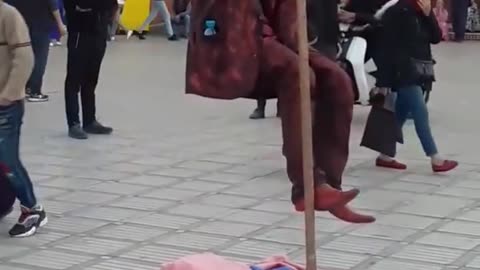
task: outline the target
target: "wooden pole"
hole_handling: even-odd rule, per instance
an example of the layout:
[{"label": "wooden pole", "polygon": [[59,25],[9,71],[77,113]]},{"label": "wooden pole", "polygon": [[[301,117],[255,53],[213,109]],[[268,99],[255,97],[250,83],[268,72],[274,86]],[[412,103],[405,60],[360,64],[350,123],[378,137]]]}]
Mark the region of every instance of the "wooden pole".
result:
[{"label": "wooden pole", "polygon": [[315,223],[314,194],[313,154],[312,131],[312,120],[310,80],[309,49],[307,31],[306,0],[296,0],[297,6],[297,14],[299,62],[300,103],[301,109],[301,120],[303,167],[305,210],[305,229],[306,251],[306,266],[307,270],[317,270],[316,256]]}]

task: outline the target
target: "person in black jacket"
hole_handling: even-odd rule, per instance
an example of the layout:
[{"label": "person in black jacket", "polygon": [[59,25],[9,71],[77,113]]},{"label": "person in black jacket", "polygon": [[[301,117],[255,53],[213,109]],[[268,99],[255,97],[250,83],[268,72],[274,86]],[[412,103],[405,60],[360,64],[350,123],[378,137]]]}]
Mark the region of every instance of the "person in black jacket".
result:
[{"label": "person in black jacket", "polygon": [[377,50],[378,44],[377,40],[379,28],[380,27],[379,22],[375,17],[375,13],[388,1],[386,0],[349,0],[345,6],[340,10],[338,14],[340,22],[354,25],[359,26],[369,25],[369,27],[362,32],[361,32],[360,36],[366,39],[368,45],[366,54],[365,59],[367,61],[372,58],[375,62],[375,53]]},{"label": "person in black jacket", "polygon": [[[116,0],[70,0],[65,2],[66,17],[68,25],[68,53],[67,74],[65,84],[65,91],[66,113],[69,130],[69,136],[76,139],[88,139],[88,134],[108,134],[112,133],[113,129],[102,125],[96,119],[95,96],[95,91],[97,84],[101,65],[106,49],[107,40],[109,37],[108,27],[113,17],[118,4]],[[79,102],[78,98],[79,92],[81,96],[83,120],[83,129],[79,117]]]},{"label": "person in black jacket", "polygon": [[452,15],[451,13],[453,30],[455,34],[455,41],[460,42],[464,41],[465,37],[466,28],[468,13],[468,8],[471,4],[471,0],[453,0],[452,2],[451,0],[451,5]]},{"label": "person in black jacket", "polygon": [[[382,27],[379,39],[378,73],[376,86],[380,88],[389,88],[397,93],[395,108],[395,114],[399,125],[403,126],[409,114],[411,114],[415,125],[416,131],[426,155],[431,159],[433,172],[445,172],[457,168],[458,162],[444,159],[438,152],[430,127],[428,112],[422,93],[422,85],[431,84],[434,79],[433,72],[433,66],[434,62],[432,58],[431,45],[441,42],[442,34],[431,7],[431,0],[389,0],[380,10],[377,14],[381,21]],[[394,158],[381,154],[376,162],[377,166],[398,169],[406,169],[406,165],[397,162]],[[423,72],[415,67],[431,67],[432,72]]]}]

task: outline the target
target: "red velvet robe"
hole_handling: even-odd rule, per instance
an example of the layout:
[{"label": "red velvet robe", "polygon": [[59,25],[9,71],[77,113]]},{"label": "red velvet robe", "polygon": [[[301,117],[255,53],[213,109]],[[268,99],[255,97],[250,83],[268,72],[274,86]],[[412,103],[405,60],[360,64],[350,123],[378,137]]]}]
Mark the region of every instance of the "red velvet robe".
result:
[{"label": "red velvet robe", "polygon": [[[281,111],[282,129],[284,143],[283,152],[287,161],[287,172],[292,184],[292,201],[295,203],[303,199],[302,147],[301,143],[299,79],[296,26],[296,0],[192,0],[192,36],[189,42],[186,81],[187,93],[220,99],[251,98],[263,98],[278,97]],[[314,174],[316,186],[322,186],[326,183],[337,189],[341,189],[342,175],[348,160],[350,127],[352,119],[354,96],[350,80],[347,74],[334,62],[312,49],[310,54],[312,103],[313,107]],[[218,27],[217,35],[210,37],[204,37],[204,20],[215,18]],[[256,3],[261,3],[261,9]],[[370,222],[374,219],[364,219]]]}]

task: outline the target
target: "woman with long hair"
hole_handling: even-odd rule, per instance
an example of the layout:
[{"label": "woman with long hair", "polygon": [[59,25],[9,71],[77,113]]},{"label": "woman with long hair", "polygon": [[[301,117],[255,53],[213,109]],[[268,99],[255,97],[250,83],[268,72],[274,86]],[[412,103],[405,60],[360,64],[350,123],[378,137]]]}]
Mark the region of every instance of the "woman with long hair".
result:
[{"label": "woman with long hair", "polygon": [[[435,63],[432,57],[431,44],[438,44],[442,38],[442,32],[432,10],[431,0],[390,0],[376,13],[376,17],[380,19],[383,27],[380,33],[379,50],[380,56],[377,64],[378,70],[376,86],[380,88],[388,88],[397,93],[395,105],[395,115],[399,126],[403,127],[410,113],[414,121],[416,132],[425,153],[431,159],[432,171],[437,172],[446,172],[458,167],[458,162],[446,159],[440,155],[433,137],[430,126],[428,110],[423,95],[423,90],[429,87],[435,79],[433,67]],[[397,162],[393,157],[382,154],[376,160],[376,166],[397,169],[406,169],[407,165]]]}]

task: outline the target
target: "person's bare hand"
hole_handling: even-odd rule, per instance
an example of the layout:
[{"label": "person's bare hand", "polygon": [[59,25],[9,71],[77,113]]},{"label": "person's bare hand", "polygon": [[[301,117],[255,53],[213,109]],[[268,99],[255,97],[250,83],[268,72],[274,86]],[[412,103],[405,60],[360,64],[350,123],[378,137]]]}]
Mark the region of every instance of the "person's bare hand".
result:
[{"label": "person's bare hand", "polygon": [[431,0],[417,0],[417,2],[418,4],[425,16],[430,16],[432,9],[432,7]]},{"label": "person's bare hand", "polygon": [[356,18],[356,14],[354,13],[343,10],[339,10],[338,14],[338,18],[340,22],[347,23],[352,23],[354,22]]},{"label": "person's bare hand", "polygon": [[58,29],[59,33],[61,36],[65,36],[67,33],[67,29],[65,25],[61,24],[59,26],[58,24]]}]

